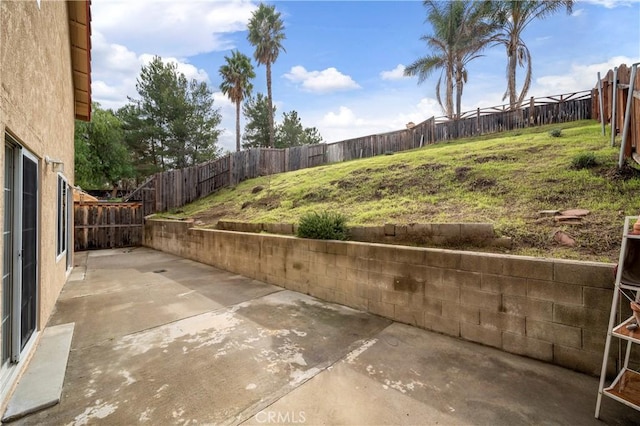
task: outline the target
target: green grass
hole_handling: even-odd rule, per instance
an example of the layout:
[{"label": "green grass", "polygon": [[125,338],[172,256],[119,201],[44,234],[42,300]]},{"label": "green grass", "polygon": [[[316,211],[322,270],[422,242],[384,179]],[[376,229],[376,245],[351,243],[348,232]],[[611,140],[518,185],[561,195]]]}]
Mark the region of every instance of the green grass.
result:
[{"label": "green grass", "polygon": [[[365,225],[443,222],[486,222],[494,224],[499,235],[511,237],[516,244],[511,253],[539,256],[609,261],[617,261],[623,216],[639,214],[640,204],[637,194],[640,187],[640,173],[631,165],[622,173],[616,173],[617,148],[611,148],[598,123],[589,120],[561,125],[544,126],[440,144],[391,155],[351,161],[249,180],[195,202],[169,214],[174,217],[191,217],[211,227],[219,218],[255,222],[298,222],[301,217],[314,211],[335,211],[349,218],[349,225]],[[539,210],[560,210],[580,207],[591,211],[582,225],[558,225],[550,218],[538,217]],[[551,237],[556,229],[563,229],[578,241],[575,248],[558,247]],[[575,160],[586,156],[596,161],[592,168],[575,168]],[[562,137],[553,137],[549,132],[554,129],[562,129]]]}]

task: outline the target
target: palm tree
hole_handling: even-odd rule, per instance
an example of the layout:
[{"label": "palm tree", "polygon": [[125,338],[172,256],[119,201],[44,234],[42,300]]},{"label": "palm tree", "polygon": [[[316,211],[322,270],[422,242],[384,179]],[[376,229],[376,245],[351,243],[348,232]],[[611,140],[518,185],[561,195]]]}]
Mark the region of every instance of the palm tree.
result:
[{"label": "palm tree", "polygon": [[[475,2],[459,0],[447,2],[427,1],[423,3],[428,10],[427,19],[434,31],[434,35],[425,35],[421,37],[432,51],[430,55],[418,59],[405,68],[405,75],[409,76],[418,75],[418,83],[423,83],[435,70],[440,70],[441,74],[436,85],[436,97],[446,116],[450,118],[459,118],[461,113],[461,101],[464,85],[468,80],[467,64],[474,59],[481,57],[480,53],[492,40],[492,35],[495,30],[495,24],[486,20],[488,14],[490,3]],[[443,84],[445,88],[445,103],[442,102],[441,93]],[[453,97],[454,87],[456,94],[455,114],[454,112]]]},{"label": "palm tree", "polygon": [[249,57],[235,50],[230,57],[225,56],[226,64],[220,67],[219,73],[223,80],[220,86],[221,91],[236,105],[236,150],[240,152],[240,107],[243,100],[250,96],[253,87],[250,80],[255,78],[255,73]]},{"label": "palm tree", "polygon": [[267,94],[270,114],[269,119],[269,142],[271,147],[273,147],[275,138],[273,108],[271,66],[276,60],[279,54],[280,50],[285,51],[282,43],[285,38],[284,32],[284,24],[280,17],[280,13],[275,11],[275,5],[267,6],[261,3],[258,8],[253,13],[248,25],[248,34],[247,39],[255,48],[254,55],[255,61],[266,66]]},{"label": "palm tree", "polygon": [[[529,23],[538,18],[542,19],[558,11],[564,7],[568,13],[572,12],[573,0],[507,0],[495,3],[497,9],[496,22],[502,27],[496,37],[497,44],[505,45],[508,59],[507,70],[507,89],[502,100],[508,97],[510,108],[514,110],[520,107],[530,87],[532,72],[532,64],[530,51],[522,39],[522,34]],[[518,95],[516,84],[516,74],[518,66],[525,67],[525,75],[523,85]]]}]

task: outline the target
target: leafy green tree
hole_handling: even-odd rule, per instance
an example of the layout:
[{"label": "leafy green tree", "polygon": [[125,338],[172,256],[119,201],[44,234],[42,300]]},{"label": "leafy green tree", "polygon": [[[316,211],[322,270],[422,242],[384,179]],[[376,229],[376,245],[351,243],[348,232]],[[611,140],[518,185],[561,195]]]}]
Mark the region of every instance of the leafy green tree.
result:
[{"label": "leafy green tree", "polygon": [[75,132],[75,183],[86,189],[100,189],[111,187],[115,192],[121,184],[122,180],[133,177],[133,168],[128,150],[123,140],[123,133],[121,121],[111,110],[103,110],[97,102],[92,104],[92,118],[90,122],[76,121]]},{"label": "leafy green tree", "polygon": [[316,144],[323,143],[324,141],[319,131],[316,127],[308,127],[304,129],[305,144]]},{"label": "leafy green tree", "polygon": [[217,141],[220,133],[218,129],[221,119],[219,110],[215,108],[212,92],[204,82],[190,81],[177,70],[177,64],[169,62],[165,63],[157,56],[147,65],[142,67],[136,86],[139,98],[135,99],[129,98],[129,103],[117,112],[122,121],[125,134],[125,139],[133,154],[137,177],[142,178],[154,173],[171,169],[182,168],[215,158],[219,152]]},{"label": "leafy green tree", "polygon": [[[497,11],[495,20],[500,26],[500,30],[497,35],[497,43],[506,47],[508,61],[507,70],[507,88],[503,100],[509,98],[510,109],[516,109],[520,107],[530,87],[532,74],[532,60],[530,52],[522,37],[524,31],[529,24],[536,19],[542,19],[557,12],[563,8],[570,14],[574,2],[570,0],[504,0],[492,2]],[[525,74],[523,84],[519,94],[516,85],[517,66],[525,67]]]},{"label": "leafy green tree", "polygon": [[[418,83],[422,83],[435,71],[439,70],[441,74],[436,85],[436,97],[446,116],[450,118],[459,118],[461,111],[461,101],[464,85],[468,80],[468,73],[467,66],[470,61],[479,57],[482,50],[487,47],[493,39],[495,24],[487,18],[491,10],[490,3],[459,0],[444,2],[427,0],[423,3],[427,9],[427,17],[426,21],[430,23],[434,34],[421,36],[421,40],[425,41],[432,53],[417,60],[405,68],[405,75],[411,76],[418,75]],[[445,98],[443,103],[441,91],[444,85]],[[454,88],[456,97],[455,110],[453,100]]]},{"label": "leafy green tree", "polygon": [[284,148],[303,145],[321,143],[323,140],[320,134],[316,128],[303,128],[302,124],[297,112],[295,110],[288,113],[283,113],[283,120],[281,124],[277,126],[276,133],[276,148]]},{"label": "leafy green tree", "polygon": [[258,93],[255,97],[250,97],[245,103],[242,110],[246,120],[244,136],[242,137],[243,141],[242,147],[246,149],[250,148],[267,147],[271,146],[269,128],[270,123],[269,116],[270,107],[267,99],[262,93]]},{"label": "leafy green tree", "polygon": [[275,5],[267,6],[261,3],[258,8],[253,13],[248,24],[248,41],[255,47],[254,58],[259,64],[265,65],[266,69],[267,91],[268,106],[270,113],[268,117],[269,123],[269,146],[273,147],[275,140],[275,133],[274,122],[275,110],[273,106],[272,87],[272,78],[271,65],[276,61],[280,51],[286,51],[281,43],[285,40],[284,25],[279,12],[275,12]]},{"label": "leafy green tree", "polygon": [[220,86],[221,91],[228,96],[231,101],[235,103],[236,109],[236,151],[240,151],[240,109],[242,101],[250,96],[253,86],[249,80],[255,78],[255,73],[250,58],[238,51],[233,51],[231,57],[225,56],[226,64],[220,67],[219,73],[223,80]]}]

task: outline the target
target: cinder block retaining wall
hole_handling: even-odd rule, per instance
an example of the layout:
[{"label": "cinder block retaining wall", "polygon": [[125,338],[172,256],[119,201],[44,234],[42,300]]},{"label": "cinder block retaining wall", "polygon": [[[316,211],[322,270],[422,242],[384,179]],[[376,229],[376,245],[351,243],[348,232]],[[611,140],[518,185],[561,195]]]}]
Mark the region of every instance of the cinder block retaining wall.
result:
[{"label": "cinder block retaining wall", "polygon": [[245,233],[192,228],[191,221],[146,220],[144,234],[144,245],[289,289],[386,317],[394,320],[545,361],[593,375],[599,375],[613,290],[613,265],[609,264],[532,258],[481,253],[352,242],[309,240],[277,235]]},{"label": "cinder block retaining wall", "polygon": [[[401,225],[391,224],[376,226],[358,226],[349,228],[350,240],[356,241],[395,244],[412,243],[438,245],[464,243],[479,246],[498,246],[511,248],[511,238],[499,238],[495,236],[493,225],[486,223],[429,223],[427,224],[405,224]],[[216,229],[231,231],[259,233],[264,231],[269,233],[285,235],[292,235],[296,233],[297,224],[285,223],[252,223],[236,221],[218,221]]]}]

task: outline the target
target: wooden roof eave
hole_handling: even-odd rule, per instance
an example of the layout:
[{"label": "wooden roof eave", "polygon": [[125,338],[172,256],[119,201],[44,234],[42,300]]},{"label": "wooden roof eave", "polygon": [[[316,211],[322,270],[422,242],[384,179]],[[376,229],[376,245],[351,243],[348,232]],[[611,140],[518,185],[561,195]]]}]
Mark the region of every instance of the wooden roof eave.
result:
[{"label": "wooden roof eave", "polygon": [[91,19],[90,6],[91,0],[67,1],[70,34],[71,56],[73,75],[75,119],[86,121],[90,121],[91,117]]}]

